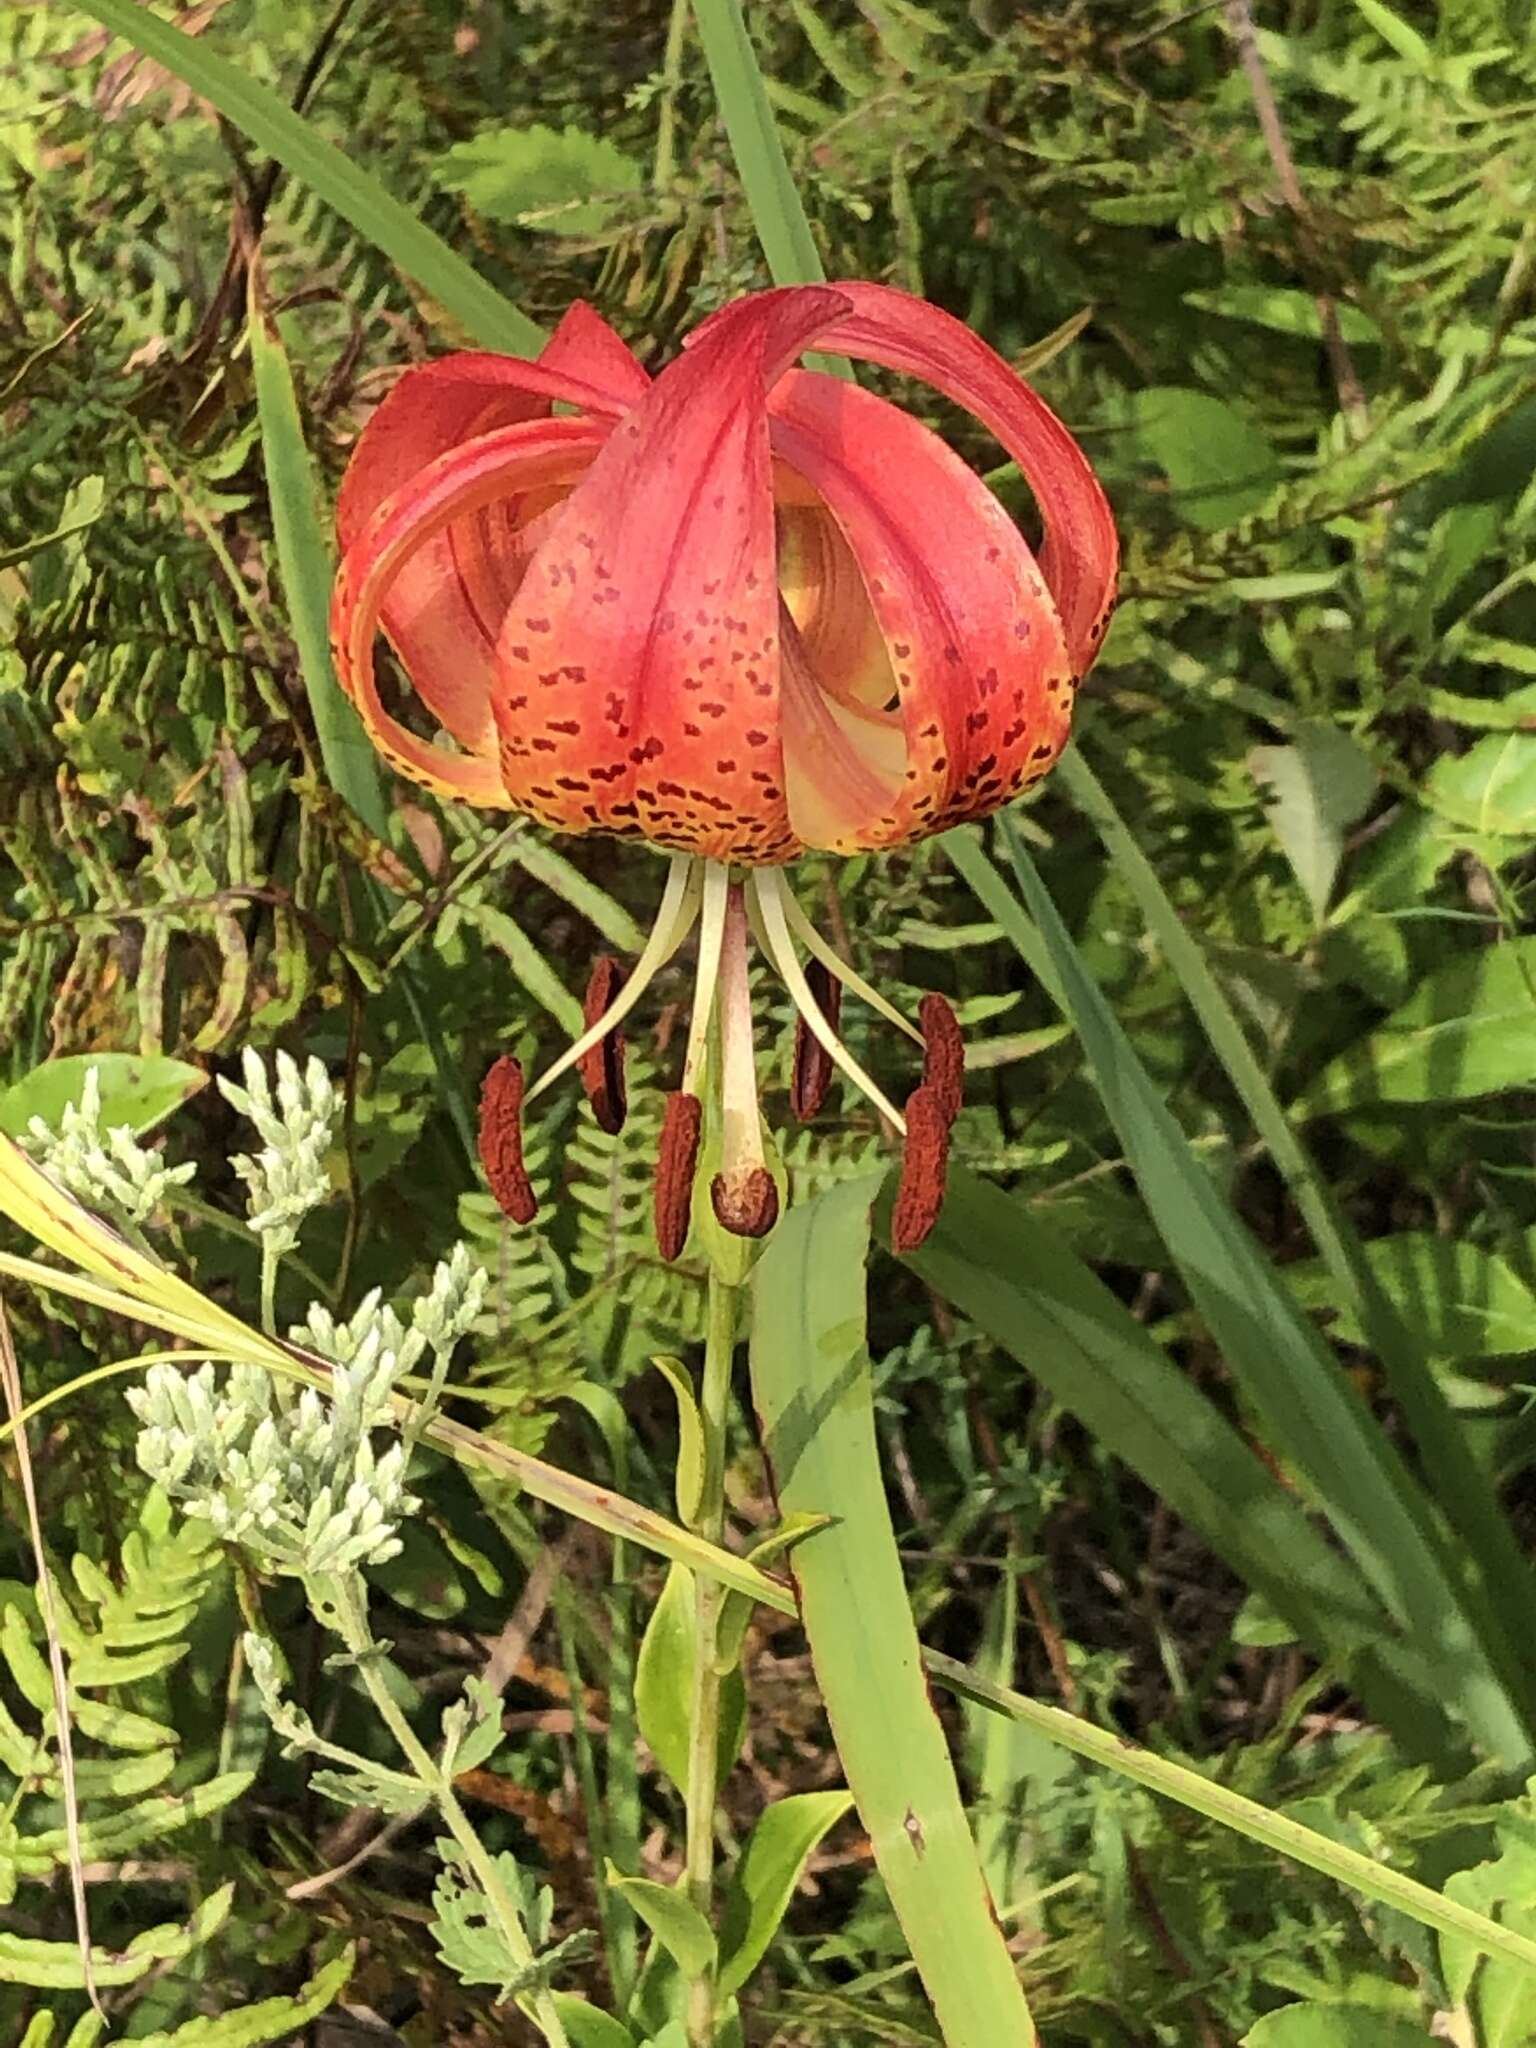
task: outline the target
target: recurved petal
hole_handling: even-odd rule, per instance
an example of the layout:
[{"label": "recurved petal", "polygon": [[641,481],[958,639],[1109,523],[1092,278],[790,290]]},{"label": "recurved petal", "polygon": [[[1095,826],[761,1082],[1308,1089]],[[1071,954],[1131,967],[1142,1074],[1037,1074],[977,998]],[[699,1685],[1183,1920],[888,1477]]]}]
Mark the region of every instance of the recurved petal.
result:
[{"label": "recurved petal", "polygon": [[1079,446],[1048,406],[993,350],[950,314],[910,295],[870,282],[841,282],[830,288],[851,304],[851,313],[834,321],[818,339],[819,348],[869,360],[922,379],[975,414],[1018,463],[1036,499],[1046,531],[1040,565],[1062,621],[1074,673],[1080,676],[1096,657],[1114,600],[1119,551],[1112,515],[1096,476]]},{"label": "recurved petal", "polygon": [[639,834],[677,851],[757,863],[784,860],[797,850],[786,811],[780,730],[778,601],[765,392],[842,301],[817,289],[763,294],[733,308],[658,378],[643,402],[622,421],[541,542],[500,634],[495,715],[502,738],[503,779],[518,804],[557,828]]},{"label": "recurved petal", "polygon": [[[620,338],[592,309],[579,302],[568,311],[537,362],[465,351],[407,369],[365,426],[344,477],[337,505],[338,537],[345,553],[377,510],[437,458],[477,437],[523,421],[546,417],[555,399],[580,407],[587,415],[609,421],[646,394],[650,381]],[[481,750],[492,743],[490,704],[496,632],[518,585],[529,551],[517,538],[531,508],[510,496],[444,528],[402,565],[382,610],[382,626],[435,717],[466,749]]]},{"label": "recurved petal", "polygon": [[[332,641],[339,679],[356,706],[373,743],[396,769],[442,794],[484,806],[504,806],[510,801],[500,779],[494,735],[487,730],[461,754],[425,742],[388,713],[380,695],[374,664],[374,642],[387,608],[400,602],[400,582],[422,558],[441,560],[432,551],[448,529],[506,502],[563,490],[589,465],[608,431],[584,419],[523,420],[440,455],[374,512],[342,559],[332,597]],[[408,633],[416,658],[410,665],[411,681],[434,714],[453,690],[456,666],[470,658],[436,619]]]},{"label": "recurved petal", "polygon": [[[1045,771],[1064,745],[1070,721],[1072,667],[1055,604],[1027,544],[985,485],[935,434],[898,409],[848,383],[813,372],[784,376],[772,396],[773,451],[814,488],[846,539],[886,646],[899,700],[904,761],[885,806],[846,804],[828,836],[812,838],[838,852],[894,844],[991,811]],[[889,739],[863,710],[864,752],[874,766],[889,764]],[[859,726],[845,700],[832,705],[857,745]]]}]

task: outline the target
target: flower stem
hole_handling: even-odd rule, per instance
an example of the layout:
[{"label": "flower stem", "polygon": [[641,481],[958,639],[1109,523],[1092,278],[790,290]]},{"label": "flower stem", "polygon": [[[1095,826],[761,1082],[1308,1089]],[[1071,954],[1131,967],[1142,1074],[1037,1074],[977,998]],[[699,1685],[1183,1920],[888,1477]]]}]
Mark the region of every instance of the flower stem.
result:
[{"label": "flower stem", "polygon": [[260,1299],[260,1323],[262,1331],[267,1337],[276,1337],[276,1283],[282,1254],[276,1247],[273,1233],[265,1230],[261,1235]]},{"label": "flower stem", "polygon": [[[520,1970],[530,1969],[536,1958],[517,1903],[507,1890],[495,1862],[480,1839],[444,1773],[390,1693],[376,1667],[378,1650],[371,1633],[360,1579],[351,1575],[330,1581],[336,1629],[357,1662],[358,1672],[373,1704],[437,1809],[487,1900],[511,1958]],[[537,2023],[550,2048],[569,2048],[569,2042],[547,1984],[528,1993]]]},{"label": "flower stem", "polygon": [[[695,1573],[695,1628],[684,1879],[688,1899],[707,1920],[711,1917],[714,1886],[714,1825],[718,1790],[721,1676],[716,1667],[718,1625],[725,1592],[717,1580]],[[703,1467],[699,1507],[692,1524],[694,1532],[717,1545],[723,1536],[726,1432],[732,1362],[737,1328],[737,1290],[712,1267],[709,1275],[705,1354],[700,1403]],[[705,1974],[691,1984],[687,2009],[687,2031],[690,2048],[714,2048],[715,1992],[712,1974]]]}]

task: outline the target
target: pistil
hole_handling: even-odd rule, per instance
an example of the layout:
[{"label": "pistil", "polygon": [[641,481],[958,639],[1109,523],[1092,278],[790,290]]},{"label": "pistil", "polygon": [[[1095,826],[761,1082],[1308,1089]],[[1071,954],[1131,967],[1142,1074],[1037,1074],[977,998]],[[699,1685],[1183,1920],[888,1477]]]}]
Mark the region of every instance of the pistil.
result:
[{"label": "pistil", "polygon": [[765,1159],[757,1087],[747,950],[748,928],[742,885],[732,884],[726,906],[719,990],[720,1097],[722,1124],[722,1162],[711,1184],[712,1206],[722,1227],[739,1237],[757,1238],[766,1235],[778,1218],[778,1190]]}]

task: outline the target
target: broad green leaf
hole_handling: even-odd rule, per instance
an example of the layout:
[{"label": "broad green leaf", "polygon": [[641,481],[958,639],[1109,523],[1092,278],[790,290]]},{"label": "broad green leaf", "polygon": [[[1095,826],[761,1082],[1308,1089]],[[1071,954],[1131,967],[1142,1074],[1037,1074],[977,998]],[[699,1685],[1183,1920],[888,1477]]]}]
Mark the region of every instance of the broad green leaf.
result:
[{"label": "broad green leaf", "polygon": [[244,68],[158,17],[135,0],[80,0],[80,8],[191,86],[261,148],[273,155],[437,301],[481,347],[515,354],[532,355],[543,345],[544,333],[474,271],[472,267],[375,178],[320,135],[314,126]]},{"label": "broad green leaf", "polygon": [[1376,789],[1377,774],[1367,754],[1353,739],[1330,724],[1310,721],[1298,726],[1290,744],[1253,747],[1248,756],[1250,770],[1266,793],[1264,802],[1276,835],[1310,902],[1315,923],[1321,924],[1342,858],[1345,832],[1366,810]]},{"label": "broad green leaf", "polygon": [[286,606],[326,772],[336,791],[378,839],[388,840],[388,814],[377,753],[337,679],[330,650],[329,615],[334,554],[307,445],[281,330],[265,306],[260,261],[252,260],[247,327],[275,543]]},{"label": "broad green leaf", "polygon": [[785,1513],[834,1515],[834,1523],[797,1546],[790,1557],[816,1676],[846,1778],[872,1842],[875,1858],[949,2048],[995,2048],[1036,2038],[1015,1967],[996,1923],[943,1733],[929,1698],[880,1466],[866,1340],[866,1265],[873,1180],[844,1182],[784,1216],[753,1273],[752,1385],[779,1504]]},{"label": "broad green leaf", "polygon": [[[674,1563],[646,1627],[635,1668],[635,1704],[639,1729],[665,1773],[679,1789],[686,1788],[695,1654],[694,1585],[693,1573]],[[721,1777],[733,1766],[745,1735],[747,1706],[744,1684],[739,1669],[726,1677],[721,1691],[718,1760]]]},{"label": "broad green leaf", "polygon": [[[1372,1271],[1400,1313],[1412,1318],[1428,1349],[1435,1356],[1467,1362],[1536,1351],[1536,1296],[1505,1258],[1474,1243],[1426,1232],[1406,1232],[1368,1241],[1363,1248]],[[1305,1306],[1325,1306],[1334,1310],[1329,1332],[1357,1345],[1367,1341],[1358,1319],[1320,1262],[1309,1261],[1286,1266],[1285,1278]]]},{"label": "broad green leaf", "polygon": [[640,189],[644,178],[640,166],[605,137],[591,136],[570,125],[559,131],[540,123],[524,127],[493,127],[451,147],[438,159],[432,176],[441,188],[460,194],[475,212],[492,221],[538,231],[584,237],[601,234],[622,217],[622,200]]},{"label": "broad green leaf", "polygon": [[1364,2006],[1308,2004],[1291,2006],[1265,2017],[1243,2037],[1242,2048],[1436,2048],[1431,2036],[1421,2027]]},{"label": "broad green leaf", "polygon": [[[1322,322],[1315,296],[1302,289],[1255,284],[1229,284],[1209,290],[1190,291],[1183,294],[1184,303],[1200,310],[1251,323],[1285,334],[1309,340],[1321,340]],[[1336,309],[1343,338],[1350,343],[1366,344],[1380,341],[1380,331],[1372,320],[1352,306],[1340,304]]]},{"label": "broad green leaf", "polygon": [[1132,409],[1142,450],[1167,476],[1177,514],[1193,526],[1213,530],[1232,524],[1259,508],[1270,496],[1281,472],[1268,436],[1237,407],[1209,393],[1189,387],[1155,386],[1136,392]]},{"label": "broad green leaf", "polygon": [[735,1869],[724,1902],[721,1926],[722,1959],[718,1985],[719,1996],[727,1997],[742,1989],[762,1958],[788,1906],[809,1857],[828,1831],[852,1807],[852,1795],[844,1790],[789,1795],[768,1807],[756,1822]]},{"label": "broad green leaf", "polygon": [[[1527,837],[1536,832],[1536,738],[1529,731],[1489,732],[1464,754],[1443,756],[1432,768],[1422,787],[1423,802],[1442,817],[1476,832]],[[1533,715],[1528,709],[1522,716],[1527,723]]]},{"label": "broad green leaf", "polygon": [[705,1976],[714,1969],[717,1951],[715,1935],[700,1912],[680,1891],[644,1878],[626,1877],[610,1864],[606,1877],[610,1888],[624,1898],[653,1932],[686,1977],[693,1979]]},{"label": "broad green leaf", "polygon": [[620,2021],[603,2012],[584,1999],[567,1993],[554,1992],[553,2001],[571,2048],[636,2048],[635,2036]]},{"label": "broad green leaf", "polygon": [[56,1130],[66,1106],[79,1103],[91,1068],[97,1069],[104,1129],[126,1125],[139,1135],[152,1129],[206,1085],[207,1075],[195,1065],[166,1056],[103,1052],[63,1056],[44,1062],[0,1094],[0,1132],[20,1139],[34,1115]]},{"label": "broad green leaf", "polygon": [[355,1948],[349,1945],[316,1973],[299,1992],[291,1996],[277,1996],[216,2017],[194,2019],[172,2030],[136,2037],[136,2048],[264,2048],[291,2040],[328,2010],[348,1984],[355,1962]]},{"label": "broad green leaf", "polygon": [[1475,948],[1428,975],[1407,1002],[1361,1040],[1333,1061],[1303,1094],[1296,1106],[1305,1116],[1384,1103],[1427,1103],[1465,1100],[1536,1081],[1536,938],[1527,937]]},{"label": "broad green leaf", "polygon": [[[92,1979],[98,1988],[134,1983],[167,1962],[180,1960],[220,1929],[228,1918],[236,1887],[232,1882],[209,1896],[195,1911],[188,1923],[164,1923],[148,1929],[130,1941],[120,1954],[92,1948]],[[85,1987],[85,1977],[80,1949],[75,1941],[48,1941],[0,1931],[0,1981],[39,1988],[79,1990]]]}]

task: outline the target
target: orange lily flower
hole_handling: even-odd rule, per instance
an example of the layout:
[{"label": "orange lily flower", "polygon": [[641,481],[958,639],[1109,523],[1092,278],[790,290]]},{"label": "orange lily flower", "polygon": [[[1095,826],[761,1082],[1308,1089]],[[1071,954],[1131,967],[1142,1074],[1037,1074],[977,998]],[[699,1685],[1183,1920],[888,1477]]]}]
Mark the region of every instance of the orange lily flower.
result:
[{"label": "orange lily flower", "polygon": [[[675,857],[655,931],[631,977],[600,961],[588,993],[588,1029],[536,1086],[577,1065],[604,1122],[623,1116],[618,1026],[656,970],[700,924],[699,986],[680,1092],[670,1102],[657,1190],[658,1232],[670,1257],[686,1237],[709,1022],[719,1001],[723,1159],[713,1204],[726,1227],[756,1236],[778,1208],[758,1120],[746,967],[749,928],[788,987],[801,1017],[793,1103],[812,1114],[837,1066],[910,1138],[896,1235],[915,1243],[936,1215],[960,1079],[958,1038],[939,998],[924,1003],[925,1072],[904,1119],[853,1061],[836,1032],[836,992],[848,985],[906,1031],[913,1028],[829,949],[799,911],[778,870],[810,848],[846,853],[896,846],[991,812],[1047,772],[1067,739],[1074,688],[1098,650],[1113,602],[1118,549],[1108,505],[1084,454],[1046,405],[996,354],[950,315],[891,288],[856,282],[758,292],[710,316],[654,381],[590,307],[574,305],[537,362],[466,352],[407,370],[363,431],[341,489],[333,634],[339,675],[376,745],[394,767],[447,797],[524,812],[553,829],[645,838]],[[809,348],[861,359],[920,378],[980,419],[1022,470],[1045,527],[1039,559],[976,474],[921,422],[852,383],[795,365]],[[517,1135],[523,1076],[504,1060],[492,1072],[481,1147],[505,1207],[532,1215]],[[389,714],[374,674],[374,642],[381,629],[447,746],[424,740]]]}]

